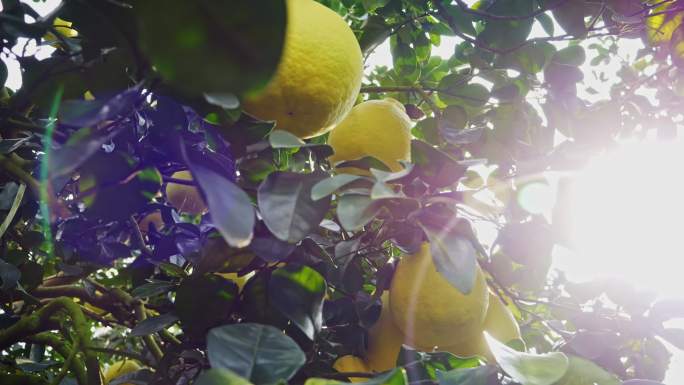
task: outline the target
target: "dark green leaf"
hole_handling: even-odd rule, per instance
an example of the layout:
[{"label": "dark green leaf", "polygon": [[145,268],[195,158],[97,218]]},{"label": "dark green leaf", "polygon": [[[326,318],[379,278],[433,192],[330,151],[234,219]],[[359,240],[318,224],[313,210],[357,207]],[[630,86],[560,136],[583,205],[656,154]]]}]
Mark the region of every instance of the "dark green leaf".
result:
[{"label": "dark green leaf", "polygon": [[370,15],[363,26],[359,43],[359,44],[365,57],[389,37],[392,30],[392,26],[386,22],[385,18],[375,15]]},{"label": "dark green leaf", "polygon": [[2,281],[2,285],[0,285],[0,290],[6,291],[15,287],[19,281],[21,277],[21,273],[19,269],[15,266],[4,261],[0,260],[0,280]]},{"label": "dark green leaf", "polygon": [[[200,95],[204,93],[232,93],[241,94],[258,90],[264,87],[273,75],[280,60],[285,35],[286,13],[285,0],[270,0],[262,3],[257,7],[249,0],[234,1],[226,3],[205,0],[188,2],[154,0],[136,2],[136,13],[142,33],[142,39],[153,65],[167,81],[189,95]],[[201,70],[197,69],[201,62]]]},{"label": "dark green leaf", "polygon": [[554,34],[554,30],[555,28],[553,20],[548,14],[544,13],[543,13],[536,16],[536,20],[540,23],[542,27],[548,36],[553,36]]},{"label": "dark green leaf", "polygon": [[322,325],[322,312],[323,300],[326,290],[326,281],[318,272],[307,266],[287,265],[286,267],[277,269],[272,273],[268,286],[270,302],[291,320],[312,340],[319,331]]},{"label": "dark green leaf", "polygon": [[468,121],[468,117],[467,113],[463,107],[456,105],[451,105],[446,108],[442,113],[440,124],[440,129],[461,130],[465,128]]},{"label": "dark green leaf", "polygon": [[271,326],[251,323],[244,323],[218,327],[211,330],[207,336],[207,354],[212,368],[228,369],[249,380],[256,385],[267,385],[289,380],[306,361],[305,355],[296,342],[279,330]]},{"label": "dark green leaf", "polygon": [[207,274],[188,278],[182,281],[176,293],[175,304],[175,309],[185,331],[198,336],[225,320],[230,313],[238,295],[238,287],[234,282],[213,274]]},{"label": "dark green leaf", "polygon": [[330,197],[326,197],[316,201],[312,200],[312,187],[327,176],[321,173],[304,174],[289,172],[273,172],[259,187],[257,196],[260,212],[267,227],[279,239],[292,243],[297,243],[316,229],[326,214],[330,203]]},{"label": "dark green leaf", "polygon": [[[552,14],[558,23],[567,33],[576,37],[582,37],[586,35],[587,31],[584,19],[586,3],[579,1],[567,1],[552,10]],[[545,0],[545,3],[550,3],[552,0]]]},{"label": "dark green leaf", "polygon": [[175,286],[173,283],[164,281],[154,281],[152,282],[146,283],[133,289],[131,293],[134,297],[139,299],[151,297],[167,292]]},{"label": "dark green leaf", "polygon": [[189,165],[194,179],[199,186],[205,198],[212,217],[212,221],[227,243],[234,247],[243,247],[249,244],[253,236],[253,230],[255,223],[255,210],[248,195],[227,177],[205,167],[198,162],[193,162]]},{"label": "dark green leaf", "polygon": [[4,61],[0,60],[0,89],[4,86],[6,81],[8,77],[8,71],[6,65]]},{"label": "dark green leaf", "polygon": [[417,140],[413,140],[411,146],[411,157],[415,165],[414,171],[418,177],[430,185],[437,188],[450,186],[457,182],[465,173],[467,167],[455,160],[445,153],[424,142]]},{"label": "dark green leaf", "polygon": [[338,198],[337,215],[342,227],[348,231],[355,231],[360,229],[373,219],[381,211],[381,201],[374,201],[369,195],[357,194],[344,194]]},{"label": "dark green leaf", "polygon": [[138,323],[131,331],[131,336],[137,337],[152,334],[164,329],[176,322],[179,318],[174,314],[169,313],[157,316],[148,318]]},{"label": "dark green leaf", "polygon": [[439,385],[487,385],[491,376],[497,372],[494,366],[482,366],[481,367],[457,369],[445,372],[441,371],[437,371],[437,374]]},{"label": "dark green leaf", "polygon": [[586,56],[585,51],[583,47],[579,45],[572,45],[556,52],[552,60],[557,63],[564,65],[573,66],[577,67],[582,65],[586,60]]}]

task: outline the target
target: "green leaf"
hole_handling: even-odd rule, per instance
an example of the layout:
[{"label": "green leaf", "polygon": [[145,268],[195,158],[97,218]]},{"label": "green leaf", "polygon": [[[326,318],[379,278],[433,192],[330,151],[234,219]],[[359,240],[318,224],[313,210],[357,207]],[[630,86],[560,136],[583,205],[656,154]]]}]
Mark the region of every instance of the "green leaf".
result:
[{"label": "green leaf", "polygon": [[191,277],[182,281],[177,291],[174,304],[176,313],[180,319],[183,329],[190,334],[197,336],[201,335],[209,329],[223,322],[229,315],[237,299],[238,293],[238,286],[233,282],[214,274],[208,274]]},{"label": "green leaf", "polygon": [[472,107],[480,107],[486,104],[490,96],[489,90],[481,84],[473,83],[471,84],[466,84],[457,88],[445,90],[440,87],[440,91],[438,91],[439,98],[445,103],[450,104],[454,104]]},{"label": "green leaf", "polygon": [[680,25],[675,31],[672,35],[670,42],[670,49],[672,60],[680,69],[684,68],[684,26]]},{"label": "green leaf", "polygon": [[253,385],[248,380],[240,376],[231,370],[227,369],[219,369],[213,368],[204,371],[197,379],[195,383],[197,385]]},{"label": "green leaf", "polygon": [[397,366],[402,366],[406,368],[411,382],[430,380],[437,381],[440,379],[440,373],[449,372],[458,369],[473,368],[481,365],[480,359],[476,357],[458,357],[452,353],[444,352],[435,352],[431,353],[421,352],[407,346],[403,345],[399,354],[397,362]]},{"label": "green leaf", "polygon": [[456,369],[447,372],[441,371],[437,371],[438,381],[439,385],[487,385],[491,376],[496,373],[496,368],[492,366],[483,366],[479,367]]},{"label": "green leaf", "polygon": [[567,371],[569,366],[569,360],[567,356],[560,352],[554,352],[543,354],[534,354],[519,352],[509,347],[492,337],[486,332],[484,332],[485,338],[492,354],[503,370],[516,381],[524,385],[552,385],[561,379]]},{"label": "green leaf", "polygon": [[194,179],[199,186],[206,200],[207,205],[212,215],[212,222],[228,244],[234,247],[245,247],[251,242],[255,221],[255,210],[250,198],[247,193],[226,177],[204,166],[198,161],[191,159],[187,159]]},{"label": "green leaf", "polygon": [[167,292],[175,286],[173,283],[164,281],[153,281],[139,286],[132,290],[131,294],[135,298],[139,299],[151,297],[160,294]]},{"label": "green leaf", "polygon": [[[166,81],[188,95],[201,95],[205,93],[233,93],[240,94],[257,91],[265,86],[275,71],[280,60],[285,37],[286,11],[285,0],[271,0],[262,2],[258,8],[249,0],[240,0],[227,3],[206,0],[190,1],[172,1],[150,0],[137,2],[135,8],[141,30],[142,43],[154,66]],[[201,62],[201,70],[197,69]]]},{"label": "green leaf", "polygon": [[4,261],[0,260],[0,280],[2,284],[0,286],[0,290],[6,291],[15,287],[19,281],[21,277],[21,273],[19,269],[15,266]]},{"label": "green leaf", "polygon": [[[586,36],[587,30],[584,19],[586,3],[579,1],[565,1],[559,6],[553,9],[552,13],[557,22],[565,31],[567,33],[576,37],[582,37]],[[549,4],[551,0],[546,0],[545,3]]]},{"label": "green leaf", "polygon": [[612,385],[620,385],[621,383],[618,377],[608,372],[596,364],[581,357],[571,355],[568,356],[569,364],[567,371],[561,380],[558,381],[559,384],[589,384]]},{"label": "green leaf", "polygon": [[[444,4],[443,7],[444,7],[458,29],[456,32],[464,33],[473,37],[477,36],[477,33],[473,25],[473,20],[472,16],[460,9],[459,5],[451,4]],[[448,21],[441,17],[438,13],[436,17],[445,22]]]},{"label": "green leaf", "polygon": [[372,12],[379,8],[384,7],[390,1],[388,0],[362,0],[362,3],[367,12]]},{"label": "green leaf", "polygon": [[544,13],[543,13],[536,16],[536,20],[540,23],[542,27],[548,36],[554,36],[554,32],[555,28],[553,20],[548,14]]},{"label": "green leaf", "polygon": [[579,67],[585,62],[586,58],[585,50],[582,46],[578,45],[572,45],[567,47],[556,52],[552,60],[557,63],[564,65],[573,66]]},{"label": "green leaf", "polygon": [[385,182],[389,182],[401,179],[409,175],[413,170],[414,164],[405,162],[404,166],[405,166],[402,170],[395,172],[390,172],[382,170],[371,168],[370,171],[377,181]]},{"label": "green leaf", "polygon": [[171,313],[161,315],[157,316],[148,318],[138,323],[131,331],[131,336],[136,337],[148,335],[157,332],[166,328],[174,323],[179,319],[176,315]]},{"label": "green leaf", "polygon": [[442,112],[440,130],[445,128],[453,130],[461,130],[465,128],[468,121],[468,117],[467,113],[463,107],[456,105],[449,106]]},{"label": "green leaf", "polygon": [[362,178],[361,176],[349,174],[339,174],[330,178],[326,178],[321,180],[314,185],[311,190],[311,199],[315,201],[319,200],[323,198],[332,194],[339,189],[353,182]]},{"label": "green leaf", "polygon": [[[368,379],[367,381],[355,382],[355,384],[362,385],[408,385],[408,381],[406,377],[406,374],[403,368],[394,368],[392,370],[375,377]],[[304,384],[305,385],[326,385],[347,384],[336,380],[321,378],[308,378]]]},{"label": "green leaf", "polygon": [[390,371],[365,381],[358,383],[365,385],[408,385],[406,374],[403,368],[395,368]]},{"label": "green leaf", "polygon": [[269,142],[272,148],[298,148],[304,146],[306,143],[302,140],[296,136],[286,131],[282,130],[273,130],[269,136]]},{"label": "green leaf", "polygon": [[430,241],[430,251],[437,270],[453,286],[464,294],[469,294],[473,287],[476,279],[477,267],[477,253],[471,241],[460,233],[456,228],[437,228],[429,224],[419,223]]},{"label": "green leaf", "polygon": [[240,105],[238,98],[234,94],[228,93],[205,93],[204,96],[205,100],[209,103],[228,110],[238,108]]},{"label": "green leaf", "polygon": [[221,326],[210,330],[207,336],[207,355],[212,368],[228,369],[249,380],[256,385],[267,385],[289,380],[306,362],[306,356],[294,340],[277,329],[271,326],[251,323],[238,324]]},{"label": "green leaf", "polygon": [[304,334],[312,340],[322,327],[322,313],[323,301],[326,291],[326,282],[322,275],[308,266],[299,266],[289,264],[283,268],[276,269],[272,274],[268,286],[270,302],[300,328]]},{"label": "green leaf", "polygon": [[445,153],[424,142],[417,140],[413,140],[411,144],[411,157],[415,165],[414,171],[418,177],[430,185],[438,188],[450,186],[457,182],[465,173],[467,167],[463,165]]},{"label": "green leaf", "polygon": [[359,44],[365,57],[367,55],[372,51],[389,37],[392,30],[392,25],[388,24],[383,17],[375,15],[370,15],[364,24],[362,30],[359,40]]},{"label": "green leaf", "polygon": [[328,196],[315,201],[312,198],[312,187],[327,176],[322,173],[303,174],[290,172],[273,172],[260,185],[257,192],[257,199],[261,215],[267,227],[278,239],[292,243],[297,243],[316,229],[325,216],[330,204],[330,197]]},{"label": "green leaf", "polygon": [[395,191],[391,186],[383,182],[379,181],[373,184],[371,191],[370,198],[374,200],[393,198],[405,198],[405,195],[399,191]]},{"label": "green leaf", "polygon": [[8,77],[8,70],[4,61],[0,60],[0,88],[1,90],[4,86]]},{"label": "green leaf", "polygon": [[369,195],[359,194],[344,194],[338,198],[337,215],[341,225],[346,231],[355,231],[360,229],[377,216],[382,208],[381,201],[372,200]]}]

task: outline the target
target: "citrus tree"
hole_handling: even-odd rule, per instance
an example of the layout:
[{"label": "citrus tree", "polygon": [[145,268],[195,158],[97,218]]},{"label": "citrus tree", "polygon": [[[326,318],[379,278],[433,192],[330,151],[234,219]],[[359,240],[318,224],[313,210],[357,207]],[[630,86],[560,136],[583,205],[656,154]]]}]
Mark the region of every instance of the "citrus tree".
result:
[{"label": "citrus tree", "polygon": [[[518,197],[529,185],[546,184],[545,173],[579,169],[589,156],[614,145],[616,140],[651,135],[670,139],[681,124],[684,47],[684,3],[679,0],[325,0],[197,1],[125,0],[66,0],[48,15],[39,15],[30,2],[3,0],[0,16],[0,86],[7,80],[9,58],[19,63],[23,85],[17,90],[3,87],[0,96],[0,384],[134,384],[267,385],[281,383],[316,385],[349,382],[392,384],[655,385],[664,379],[671,354],[662,341],[684,348],[684,330],[665,327],[664,322],[684,315],[682,303],[656,300],[619,281],[569,282],[561,272],[551,272],[553,245],[574,246],[568,230],[571,180],[562,178],[552,219],[526,207]],[[607,100],[589,101],[582,65],[619,62],[618,47],[627,39],[641,39],[645,45],[634,62],[622,62],[618,73],[593,73],[600,79],[617,79]],[[389,44],[393,66],[369,68],[363,64],[382,44]],[[449,57],[431,54],[434,47],[457,41]],[[487,226],[496,230],[495,241],[484,241],[480,232]],[[475,196],[484,191],[495,196],[488,204]],[[653,90],[655,98],[645,98],[640,90]],[[49,54],[33,55],[36,45]]]}]

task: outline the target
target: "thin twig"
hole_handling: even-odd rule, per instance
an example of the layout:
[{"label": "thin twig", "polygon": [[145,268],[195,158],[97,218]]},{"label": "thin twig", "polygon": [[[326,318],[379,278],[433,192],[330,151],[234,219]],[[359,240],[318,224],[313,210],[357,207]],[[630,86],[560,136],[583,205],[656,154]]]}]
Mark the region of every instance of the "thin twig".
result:
[{"label": "thin twig", "polygon": [[[143,335],[143,341],[152,355],[155,359],[158,364],[163,358],[163,353],[161,349],[157,343],[152,335]],[[134,308],[136,317],[139,322],[146,320],[146,312],[144,306],[142,302],[138,302]]]}]

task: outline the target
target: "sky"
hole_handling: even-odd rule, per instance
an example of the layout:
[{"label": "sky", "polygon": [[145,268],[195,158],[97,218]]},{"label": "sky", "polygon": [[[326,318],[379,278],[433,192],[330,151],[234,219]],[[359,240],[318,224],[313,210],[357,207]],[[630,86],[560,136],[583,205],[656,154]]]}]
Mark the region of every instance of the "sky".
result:
[{"label": "sky", "polygon": [[[580,177],[578,196],[578,232],[584,243],[584,250],[573,252],[558,247],[554,253],[554,267],[563,270],[571,280],[581,282],[601,277],[622,277],[643,290],[654,292],[659,297],[672,297],[673,293],[684,293],[684,283],[681,279],[681,269],[673,268],[672,263],[678,256],[674,253],[678,248],[679,238],[671,229],[681,228],[675,220],[684,216],[684,204],[674,204],[684,193],[684,181],[674,177],[682,172],[676,168],[684,163],[684,144],[680,141],[664,147],[651,143],[644,145],[625,144],[624,148],[616,153],[597,157]],[[608,98],[610,86],[619,80],[616,76],[606,82],[597,77],[598,72],[617,73],[623,61],[632,62],[642,45],[640,40],[621,40],[616,58],[610,62],[595,66],[589,65],[593,50],[587,50],[588,61],[581,68],[585,74],[584,86],[579,89],[579,96],[592,102]],[[671,346],[674,355],[665,383],[671,385],[684,383],[684,353]],[[366,72],[379,65],[393,66],[388,41],[378,47],[366,62]],[[1,56],[8,66],[9,74],[7,86],[16,90],[22,85],[18,64],[5,56]],[[432,48],[432,54],[446,58],[452,55],[455,45],[461,41],[453,37],[443,37],[440,46]],[[652,175],[655,168],[656,183],[644,183],[641,188],[633,189],[633,170]],[[41,14],[47,14],[59,4],[59,0],[47,0],[43,2],[24,1],[29,3]],[[553,203],[554,189],[536,191],[535,197],[538,202],[548,202],[547,212]],[[644,240],[636,226],[630,226],[629,219],[647,222],[653,229]],[[546,36],[540,25],[536,22],[532,32],[532,36]],[[612,239],[604,229],[620,227],[619,236]],[[494,234],[489,228],[481,227],[479,231],[483,238],[491,238]],[[50,54],[49,48],[39,49],[39,57]],[[606,174],[612,175],[610,183],[606,184]],[[669,326],[684,327],[684,321]],[[608,186],[599,192],[597,185]],[[557,44],[559,48],[566,46],[567,42]],[[589,86],[597,92],[586,92]],[[584,42],[582,46],[588,47],[591,42]],[[645,93],[646,97],[653,98],[653,94]],[[640,207],[633,202],[643,202]],[[556,24],[556,31],[563,30]],[[36,48],[29,45],[29,52]],[[621,245],[615,251],[614,244]],[[659,186],[655,190],[649,186]],[[631,195],[624,193],[629,190]]]}]

